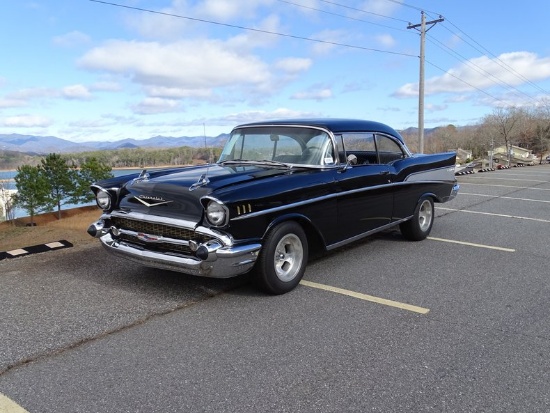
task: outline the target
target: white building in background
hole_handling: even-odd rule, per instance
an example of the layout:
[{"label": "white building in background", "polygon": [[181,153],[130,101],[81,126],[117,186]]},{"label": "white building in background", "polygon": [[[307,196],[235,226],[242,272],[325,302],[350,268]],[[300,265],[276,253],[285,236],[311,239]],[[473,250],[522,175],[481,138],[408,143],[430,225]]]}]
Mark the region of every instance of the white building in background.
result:
[{"label": "white building in background", "polygon": [[[495,148],[492,154],[492,158],[495,162],[503,164],[510,166],[518,164],[534,164],[536,160],[536,156],[532,152],[531,150],[519,147],[514,145],[507,146],[502,146]],[[489,150],[488,155],[491,159],[491,153]]]},{"label": "white building in background", "polygon": [[8,219],[8,213],[11,208],[9,208],[10,203],[11,205],[11,200],[13,196],[17,191],[12,189],[5,189],[2,183],[0,181],[0,221]]}]

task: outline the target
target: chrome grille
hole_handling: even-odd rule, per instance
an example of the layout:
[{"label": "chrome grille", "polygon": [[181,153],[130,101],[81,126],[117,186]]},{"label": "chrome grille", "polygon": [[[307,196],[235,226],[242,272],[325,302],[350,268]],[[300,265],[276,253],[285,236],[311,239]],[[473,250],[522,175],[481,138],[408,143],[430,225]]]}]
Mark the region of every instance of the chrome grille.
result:
[{"label": "chrome grille", "polygon": [[[171,226],[166,224],[143,221],[117,216],[110,217],[110,223],[117,228],[123,230],[127,230],[150,235],[159,236],[181,240],[192,240],[198,243],[203,243],[211,240],[214,238],[197,233],[190,229]],[[146,249],[167,251],[186,254],[193,254],[188,246],[174,244],[167,242],[147,243],[132,235],[126,234],[122,234],[116,238],[124,241],[139,245]]]},{"label": "chrome grille", "polygon": [[188,246],[175,244],[165,243],[155,243],[149,244],[140,240],[136,237],[131,235],[126,234],[122,234],[118,237],[121,241],[125,241],[129,243],[139,245],[145,249],[159,251],[180,253],[186,255],[191,255],[192,253],[191,249]]}]

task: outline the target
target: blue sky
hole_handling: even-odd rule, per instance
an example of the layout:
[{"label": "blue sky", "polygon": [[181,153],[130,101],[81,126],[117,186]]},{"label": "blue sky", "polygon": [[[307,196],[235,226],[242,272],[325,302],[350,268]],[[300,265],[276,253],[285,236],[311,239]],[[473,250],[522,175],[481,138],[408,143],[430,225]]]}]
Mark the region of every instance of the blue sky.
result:
[{"label": "blue sky", "polygon": [[118,0],[110,2],[124,7],[87,0],[3,1],[0,42],[2,53],[0,68],[0,134],[50,135],[77,142],[95,140],[144,139],[154,136],[215,136],[242,122],[291,117],[349,117],[382,121],[397,129],[418,126],[419,32],[406,26],[420,23],[422,9],[428,21],[445,18],[427,31],[425,77],[425,127],[475,124],[499,107],[547,105],[550,97],[550,43],[548,39],[549,0],[506,2],[499,0],[407,0]]}]

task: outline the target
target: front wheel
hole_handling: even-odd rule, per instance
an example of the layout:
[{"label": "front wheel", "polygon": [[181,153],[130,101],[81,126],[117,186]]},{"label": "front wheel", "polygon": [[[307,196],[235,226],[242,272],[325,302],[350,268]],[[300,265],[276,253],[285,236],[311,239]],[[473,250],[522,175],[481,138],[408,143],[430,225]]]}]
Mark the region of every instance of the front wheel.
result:
[{"label": "front wheel", "polygon": [[261,288],[267,292],[273,294],[283,294],[291,290],[297,286],[304,274],[308,258],[308,247],[307,238],[304,231],[300,225],[292,220],[278,225],[269,232],[266,238],[256,266],[256,279]]},{"label": "front wheel", "polygon": [[425,239],[429,234],[433,225],[434,215],[434,204],[431,197],[422,197],[419,201],[415,209],[413,217],[409,220],[399,225],[402,234],[407,240],[418,241]]}]

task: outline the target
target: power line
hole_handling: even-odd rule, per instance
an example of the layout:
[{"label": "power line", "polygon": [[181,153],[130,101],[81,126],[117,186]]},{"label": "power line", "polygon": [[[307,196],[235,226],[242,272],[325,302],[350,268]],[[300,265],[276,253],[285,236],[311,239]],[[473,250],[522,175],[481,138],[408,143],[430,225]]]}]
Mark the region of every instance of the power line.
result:
[{"label": "power line", "polygon": [[100,0],[88,0],[92,2],[118,7],[139,11],[155,14],[184,19],[204,23],[244,30],[261,33],[307,41],[349,48],[369,51],[409,57],[418,57],[418,56],[410,54],[372,48],[324,40],[288,34],[243,26],[230,24],[192,17],[179,15],[171,13],[157,11],[133,6],[123,5],[111,2]]},{"label": "power line", "polygon": [[385,18],[394,20],[407,23],[407,21],[389,16],[384,15],[368,11],[361,9],[356,8],[345,5],[331,1],[327,0],[318,0],[324,3],[333,5],[348,9],[349,10],[355,11],[363,13]]},{"label": "power line", "polygon": [[[508,90],[513,90],[520,94],[525,96],[529,99],[537,103],[537,100],[530,95],[522,91],[511,85],[477,65],[466,58],[457,52],[445,45],[437,39],[428,37],[431,42],[445,52],[450,55],[455,55],[454,57],[459,61],[463,62],[474,70],[478,73],[482,74],[486,77],[491,79],[492,83],[508,88]],[[445,47],[448,51],[444,50]]]},{"label": "power line", "polygon": [[[405,32],[405,30],[373,22],[349,16],[339,14],[325,10],[320,9],[295,3],[290,1],[284,0],[277,0],[280,2],[284,3],[298,7],[307,9],[330,15],[360,22],[377,26],[394,30]],[[365,13],[372,14],[380,17],[391,18],[390,16],[386,16],[361,10],[352,8],[347,6],[341,5],[327,1],[325,2],[351,9]],[[397,20],[404,21],[399,19],[393,19]]]},{"label": "power line", "polygon": [[[456,36],[475,50],[481,54],[485,54],[486,53],[494,58],[496,63],[504,69],[523,81],[527,83],[539,91],[545,94],[550,94],[550,93],[518,72],[513,68],[504,62],[497,56],[474,39],[462,30],[450,20],[446,19],[447,23],[451,25],[457,30],[473,42],[475,45],[471,43],[458,34],[454,32],[444,25],[443,24],[444,29],[448,31],[452,34]],[[479,46],[479,48],[475,46]]]},{"label": "power line", "polygon": [[498,98],[471,84],[447,71],[436,65],[428,60],[426,60],[426,64],[427,63],[446,74],[469,86],[470,87],[477,90],[482,93],[490,97],[496,101],[501,101],[499,102],[507,103],[501,99]]}]

